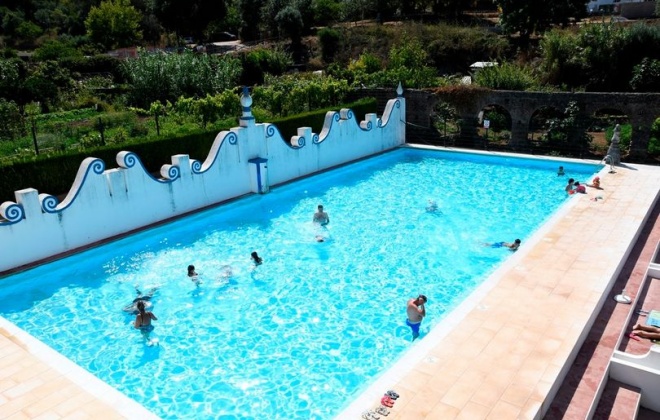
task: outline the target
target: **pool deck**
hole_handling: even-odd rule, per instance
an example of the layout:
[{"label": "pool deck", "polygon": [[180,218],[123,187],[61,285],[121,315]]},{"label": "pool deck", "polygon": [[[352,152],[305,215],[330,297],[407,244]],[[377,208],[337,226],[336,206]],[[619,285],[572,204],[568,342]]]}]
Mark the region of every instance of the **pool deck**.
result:
[{"label": "pool deck", "polygon": [[[588,194],[575,196],[506,262],[474,293],[442,323],[411,345],[411,350],[339,415],[338,419],[360,419],[364,410],[376,407],[384,391],[394,388],[401,396],[385,419],[536,419],[549,408],[555,394],[604,302],[621,290],[609,292],[633,247],[649,212],[660,194],[660,167],[621,165],[611,175],[607,167],[600,172],[602,190],[588,189]],[[37,341],[0,317],[0,417],[10,419],[148,419],[156,416]],[[525,194],[543,194],[531,185]],[[603,200],[591,201],[595,196],[602,196]],[[433,311],[432,301],[426,310]]]}]

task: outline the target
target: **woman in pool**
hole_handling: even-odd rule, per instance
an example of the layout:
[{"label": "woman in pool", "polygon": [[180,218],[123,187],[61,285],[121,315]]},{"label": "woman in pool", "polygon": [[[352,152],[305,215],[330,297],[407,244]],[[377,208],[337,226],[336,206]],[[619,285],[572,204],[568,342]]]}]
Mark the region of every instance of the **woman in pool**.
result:
[{"label": "woman in pool", "polygon": [[150,311],[146,311],[144,302],[140,300],[137,303],[138,314],[137,315],[134,323],[134,327],[141,330],[142,333],[147,333],[153,330],[153,327],[151,323],[152,320],[157,320],[157,317]]},{"label": "woman in pool", "polygon": [[158,319],[151,311],[146,311],[145,307],[145,303],[142,301],[138,301],[137,304],[138,313],[135,320],[134,325],[135,328],[140,330],[141,333],[148,346],[158,345],[158,339],[151,339],[150,336],[151,330],[152,332],[154,328],[150,321]]}]

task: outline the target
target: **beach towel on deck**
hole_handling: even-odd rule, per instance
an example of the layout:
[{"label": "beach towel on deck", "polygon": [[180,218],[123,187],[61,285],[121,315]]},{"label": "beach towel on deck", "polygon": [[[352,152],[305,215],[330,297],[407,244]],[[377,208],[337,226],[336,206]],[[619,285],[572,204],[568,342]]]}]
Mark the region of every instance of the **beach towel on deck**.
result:
[{"label": "beach towel on deck", "polygon": [[660,327],[660,310],[651,310],[647,317],[646,325],[650,325]]}]

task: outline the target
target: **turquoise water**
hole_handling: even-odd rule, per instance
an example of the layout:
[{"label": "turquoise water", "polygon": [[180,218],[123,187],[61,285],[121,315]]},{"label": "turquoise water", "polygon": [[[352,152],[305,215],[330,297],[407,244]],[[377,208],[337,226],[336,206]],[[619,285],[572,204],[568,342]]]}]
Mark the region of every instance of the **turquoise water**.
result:
[{"label": "turquoise water", "polygon": [[[563,162],[567,176],[557,177],[557,162],[407,149],[401,149],[274,189],[268,195],[252,196],[0,280],[0,314],[163,418],[284,419],[332,419],[411,347],[411,331],[404,325],[406,300],[423,292],[429,299],[421,339],[511,254],[509,250],[482,246],[487,242],[522,240],[522,244],[567,198],[563,188],[569,176],[586,182],[601,166]],[[136,287],[145,293],[154,288],[152,311],[158,318],[150,338],[159,342],[151,347],[131,324],[135,318],[121,310],[136,297]],[[310,223],[317,204],[323,204],[331,219],[327,231],[319,231]],[[188,264],[195,264],[201,282],[198,286],[185,275]],[[265,261],[255,269],[249,258],[255,249]],[[428,199],[437,201],[438,211],[426,212]],[[326,242],[315,242],[316,233],[326,236]]]}]

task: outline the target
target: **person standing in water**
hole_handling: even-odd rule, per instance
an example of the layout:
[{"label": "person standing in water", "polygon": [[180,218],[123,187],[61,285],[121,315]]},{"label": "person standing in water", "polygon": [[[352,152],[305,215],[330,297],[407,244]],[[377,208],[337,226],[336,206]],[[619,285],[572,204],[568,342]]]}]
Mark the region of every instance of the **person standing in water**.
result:
[{"label": "person standing in water", "polygon": [[[150,332],[153,331],[154,327],[151,323],[152,320],[156,320],[158,319],[152,312],[145,309],[145,305],[144,301],[138,301],[137,304],[138,313],[134,322],[134,328],[139,329],[146,341],[148,341],[149,345],[152,345],[153,343],[149,336]],[[155,339],[154,342],[158,342]]]},{"label": "person standing in water", "polygon": [[323,205],[318,205],[317,210],[313,217],[313,222],[322,226],[326,226],[330,222],[328,214],[324,211],[324,209]]},{"label": "person standing in water", "polygon": [[425,305],[427,301],[427,296],[420,294],[417,298],[409,299],[407,305],[407,315],[406,324],[411,328],[413,335],[413,341],[419,337],[419,329],[422,321],[426,314],[424,305]]}]

